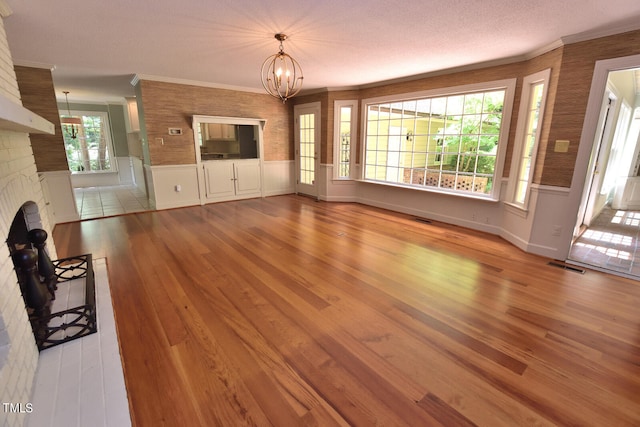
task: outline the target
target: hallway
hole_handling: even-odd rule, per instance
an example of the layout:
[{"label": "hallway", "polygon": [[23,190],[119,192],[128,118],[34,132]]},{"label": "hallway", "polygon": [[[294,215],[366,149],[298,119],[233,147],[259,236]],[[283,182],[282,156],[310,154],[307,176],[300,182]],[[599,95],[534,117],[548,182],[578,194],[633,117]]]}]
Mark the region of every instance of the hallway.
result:
[{"label": "hallway", "polygon": [[605,207],[601,214],[595,219],[591,225],[574,243],[569,255],[569,260],[588,266],[593,266],[599,269],[609,270],[640,279],[640,249],[639,245],[640,223],[640,212],[618,210]]},{"label": "hallway", "polygon": [[74,188],[74,194],[79,215],[81,220],[85,220],[144,211],[150,210],[149,203],[146,194],[134,185],[122,185],[118,186]]}]

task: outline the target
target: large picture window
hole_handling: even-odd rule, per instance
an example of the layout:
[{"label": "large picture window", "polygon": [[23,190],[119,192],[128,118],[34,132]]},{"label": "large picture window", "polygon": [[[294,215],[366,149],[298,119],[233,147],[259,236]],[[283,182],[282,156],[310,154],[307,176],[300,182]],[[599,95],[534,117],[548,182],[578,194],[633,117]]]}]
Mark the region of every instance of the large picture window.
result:
[{"label": "large picture window", "polygon": [[490,198],[497,197],[498,174],[503,162],[503,148],[506,144],[513,92],[513,80],[450,89],[437,93],[410,96],[399,100],[366,101],[366,111],[364,179],[368,181]]},{"label": "large picture window", "polygon": [[72,111],[71,115],[65,114],[61,116],[62,131],[69,168],[73,173],[94,172],[116,172],[113,156],[113,147],[109,130],[108,114],[104,112],[82,112]]}]

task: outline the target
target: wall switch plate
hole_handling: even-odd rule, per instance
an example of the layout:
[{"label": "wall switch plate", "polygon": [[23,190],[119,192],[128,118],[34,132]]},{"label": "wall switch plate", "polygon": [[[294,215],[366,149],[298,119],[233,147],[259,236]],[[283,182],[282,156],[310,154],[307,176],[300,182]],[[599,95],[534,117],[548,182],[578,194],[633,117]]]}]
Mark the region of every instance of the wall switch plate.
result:
[{"label": "wall switch plate", "polygon": [[555,142],[554,151],[557,152],[561,152],[565,153],[568,152],[570,141],[568,140],[556,140]]}]

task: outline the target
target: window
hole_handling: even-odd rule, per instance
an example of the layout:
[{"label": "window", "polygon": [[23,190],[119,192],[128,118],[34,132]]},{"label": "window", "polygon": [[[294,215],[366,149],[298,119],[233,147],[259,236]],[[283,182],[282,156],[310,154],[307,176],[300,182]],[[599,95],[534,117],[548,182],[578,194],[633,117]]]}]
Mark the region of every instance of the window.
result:
[{"label": "window", "polygon": [[366,119],[364,159],[364,180],[408,187],[493,199],[499,198],[498,188],[500,181],[497,177],[501,169],[508,132],[509,117],[515,79],[505,81],[451,88],[435,92],[409,95],[404,99],[396,100],[366,101]]},{"label": "window", "polygon": [[525,77],[523,84],[521,104],[518,119],[516,134],[516,148],[514,152],[514,167],[511,171],[511,176],[516,176],[513,203],[525,209],[528,205],[529,191],[533,176],[536,154],[540,137],[541,118],[543,113],[547,90],[547,82],[551,71],[548,69],[541,72]]},{"label": "window", "polygon": [[357,114],[357,101],[335,101],[334,108],[334,178],[339,179],[351,179],[352,177],[355,154],[354,132]]},{"label": "window", "polygon": [[102,172],[116,172],[114,161],[113,147],[110,136],[108,116],[107,112],[82,112],[72,111],[71,116],[67,114],[61,115],[61,124],[68,164],[71,171],[75,173]]}]

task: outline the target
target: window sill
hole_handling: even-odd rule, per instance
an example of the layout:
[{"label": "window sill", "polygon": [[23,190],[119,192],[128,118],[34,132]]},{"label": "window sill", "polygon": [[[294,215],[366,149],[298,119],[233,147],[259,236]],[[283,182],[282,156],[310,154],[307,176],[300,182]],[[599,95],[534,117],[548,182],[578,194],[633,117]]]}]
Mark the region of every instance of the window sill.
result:
[{"label": "window sill", "polygon": [[446,195],[455,197],[459,197],[493,203],[499,202],[499,199],[494,197],[493,195],[482,195],[471,193],[467,193],[454,190],[450,190],[432,187],[424,187],[424,188],[384,182],[360,179],[357,182],[395,188],[399,188],[408,190]]},{"label": "window sill", "polygon": [[117,176],[118,172],[117,171],[113,171],[109,170],[111,171],[70,171],[72,175],[83,175],[102,174],[116,174]]}]

